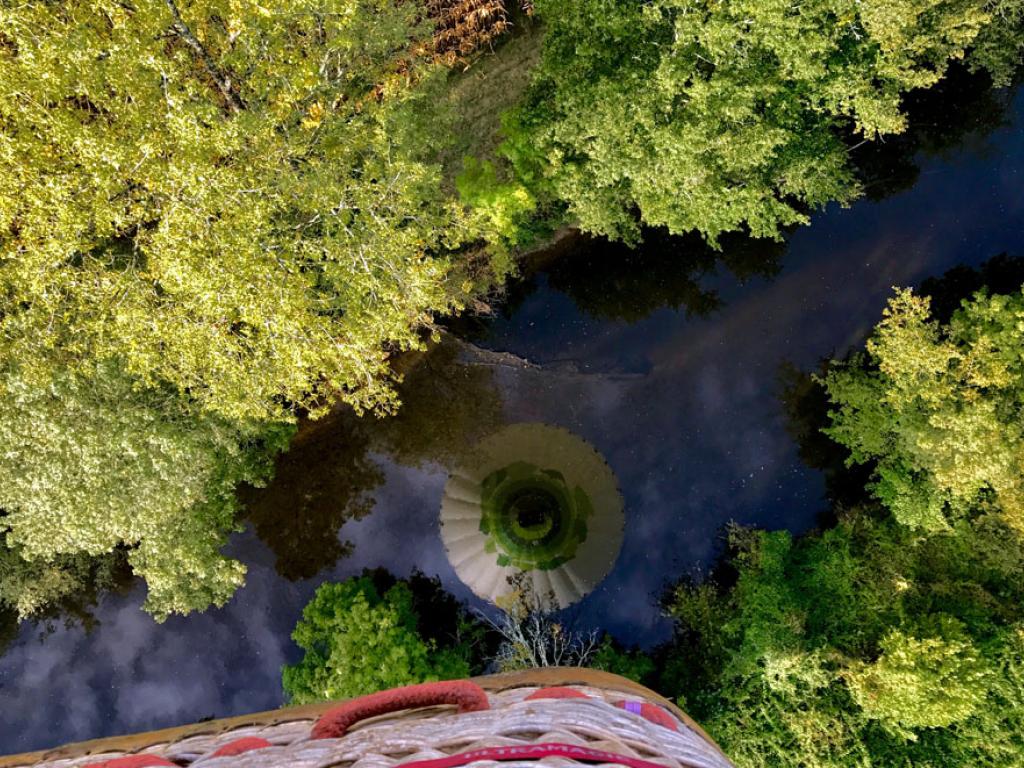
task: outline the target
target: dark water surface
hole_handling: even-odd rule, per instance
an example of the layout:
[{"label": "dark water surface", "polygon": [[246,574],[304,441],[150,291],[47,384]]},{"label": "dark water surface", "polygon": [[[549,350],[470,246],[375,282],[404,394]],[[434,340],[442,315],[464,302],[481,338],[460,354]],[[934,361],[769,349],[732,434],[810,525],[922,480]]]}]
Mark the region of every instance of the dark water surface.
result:
[{"label": "dark water surface", "polygon": [[232,540],[231,551],[248,565],[247,585],[225,608],[159,625],[141,611],[142,589],[100,600],[95,630],[58,626],[40,640],[40,628],[26,625],[0,662],[0,754],[280,706],[280,666],[298,655],[288,635],[317,584],[382,565],[402,577],[415,568],[438,577],[452,593],[479,606],[448,564],[438,533],[437,514],[448,470],[476,441],[506,422],[541,421],[567,428],[595,445],[617,475],[625,502],[626,532],[620,558],[607,580],[565,616],[574,626],[606,628],[626,644],[652,645],[668,635],[657,610],[657,595],[667,582],[708,569],[721,545],[720,530],[728,521],[802,531],[826,508],[823,476],[801,462],[780,402],[780,372],[786,364],[811,371],[820,359],[859,344],[878,318],[893,285],[915,285],[958,264],[976,265],[1002,251],[1024,255],[1024,96],[978,95],[969,89],[958,104],[943,100],[922,106],[919,132],[858,157],[870,196],[847,209],[831,206],[779,247],[729,241],[720,260],[692,242],[653,237],[639,254],[578,238],[529,281],[513,288],[503,315],[466,330],[477,347],[449,339],[412,372],[406,388],[407,408],[388,423],[357,423],[344,415],[315,425],[282,460],[273,486],[248,494],[251,526]]}]

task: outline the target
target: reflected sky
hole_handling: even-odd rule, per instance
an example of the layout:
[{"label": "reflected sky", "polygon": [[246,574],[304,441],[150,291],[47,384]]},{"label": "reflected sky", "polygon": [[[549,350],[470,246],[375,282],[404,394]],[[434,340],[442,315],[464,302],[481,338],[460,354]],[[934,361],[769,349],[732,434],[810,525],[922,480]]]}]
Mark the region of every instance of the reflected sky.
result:
[{"label": "reflected sky", "polygon": [[[26,625],[0,664],[0,754],[280,706],[280,666],[298,655],[288,635],[317,584],[382,565],[401,577],[416,567],[441,581],[456,597],[481,606],[449,566],[438,534],[437,515],[448,468],[483,435],[507,422],[541,421],[565,427],[595,445],[617,475],[626,504],[626,534],[618,564],[602,585],[568,612],[567,621],[582,628],[605,627],[627,644],[651,645],[668,635],[655,600],[666,582],[711,568],[727,521],[805,531],[825,507],[823,476],[801,464],[778,398],[780,365],[787,362],[807,371],[821,358],[859,343],[878,319],[893,285],[914,285],[959,263],[975,265],[1002,251],[1024,254],[1024,95],[1016,94],[1003,127],[966,138],[942,155],[919,159],[915,185],[889,197],[829,208],[791,236],[772,270],[742,270],[742,281],[687,240],[674,247],[696,267],[659,294],[660,308],[594,309],[594,286],[585,299],[568,295],[572,258],[594,271],[617,250],[578,241],[563,258],[571,261],[540,272],[516,297],[513,309],[477,331],[474,341],[493,355],[452,342],[430,358],[420,379],[410,375],[408,416],[394,423],[353,424],[348,418],[323,423],[301,452],[284,459],[274,486],[246,495],[254,511],[249,529],[233,538],[229,550],[248,564],[247,585],[222,609],[158,624],[140,610],[142,590],[101,599],[94,632],[58,626],[41,641],[39,628]],[[702,311],[687,311],[687,299],[673,300],[675,291],[685,291]],[[323,551],[325,525],[332,546]]]}]

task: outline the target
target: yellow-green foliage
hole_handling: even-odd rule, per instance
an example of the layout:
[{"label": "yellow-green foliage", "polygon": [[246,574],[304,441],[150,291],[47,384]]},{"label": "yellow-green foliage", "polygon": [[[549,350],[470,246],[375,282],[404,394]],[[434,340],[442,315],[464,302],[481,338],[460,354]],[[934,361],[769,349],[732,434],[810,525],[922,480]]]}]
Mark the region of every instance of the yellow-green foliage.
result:
[{"label": "yellow-green foliage", "polygon": [[968,718],[985,704],[989,674],[976,649],[957,622],[947,619],[938,623],[943,633],[933,636],[918,638],[897,630],[891,631],[880,642],[881,656],[873,662],[856,665],[848,674],[847,679],[855,700],[869,718],[877,719],[893,729],[946,727]]},{"label": "yellow-green foliage", "polygon": [[493,164],[488,161],[480,161],[468,156],[464,160],[464,170],[455,181],[461,200],[470,206],[479,223],[479,228],[489,241],[499,246],[515,246],[527,237],[524,230],[537,206],[536,200],[522,184],[514,181],[505,182],[499,181]]},{"label": "yellow-green foliage", "polygon": [[0,3],[0,501],[5,581],[0,603],[34,615],[86,582],[91,560],[120,547],[150,590],[146,608],[159,617],[224,603],[242,581],[245,567],[218,552],[235,520],[234,485],[262,479],[288,431],[277,426],[301,408],[320,410],[343,398],[360,409],[389,409],[395,401],[386,360],[391,349],[419,345],[419,329],[434,313],[458,306],[473,281],[453,278],[451,250],[474,235],[461,205],[442,192],[440,170],[433,162],[445,132],[433,109],[445,73],[413,55],[430,33],[416,4],[394,0],[145,0]]},{"label": "yellow-green foliage", "polygon": [[285,445],[292,429],[253,422],[239,422],[196,411],[169,389],[142,389],[113,362],[100,366],[88,378],[59,372],[47,388],[34,387],[12,372],[0,380],[0,508],[8,513],[0,519],[0,530],[6,527],[6,546],[12,549],[0,556],[0,570],[6,570],[0,600],[28,617],[81,586],[90,556],[100,556],[122,546],[132,547],[127,558],[135,573],[145,579],[150,592],[145,607],[159,618],[223,604],[243,581],[245,566],[219,553],[227,531],[236,527],[234,486],[241,481],[259,483],[270,471],[268,458]]},{"label": "yellow-green foliage", "polygon": [[467,677],[470,673],[469,648],[462,646],[438,648],[436,641],[422,638],[417,627],[420,618],[413,605],[413,595],[407,583],[399,582],[381,594],[370,578],[365,576],[340,583],[325,583],[319,587],[314,597],[306,606],[292,636],[305,653],[302,661],[282,669],[283,689],[292,704],[354,697],[385,689],[429,681]]},{"label": "yellow-green foliage", "polygon": [[713,242],[723,232],[745,228],[756,236],[778,237],[782,227],[807,220],[807,208],[854,198],[858,191],[847,162],[847,149],[838,132],[851,126],[868,139],[905,129],[900,97],[910,89],[932,86],[942,77],[950,60],[962,58],[975,41],[984,47],[971,64],[990,67],[1004,81],[1021,58],[1021,0],[807,0],[798,3],[769,0],[575,0],[536,0],[536,13],[546,26],[542,60],[524,103],[509,119],[507,153],[522,178],[535,189],[565,201],[583,229],[635,240],[640,222],[680,233],[696,229]]},{"label": "yellow-green foliage", "polygon": [[875,492],[902,523],[934,531],[946,528],[950,521],[990,497],[1012,525],[1024,530],[1024,421],[1019,413],[1024,392],[1024,294],[987,296],[980,294],[965,303],[945,328],[929,319],[929,301],[905,290],[897,292],[867,346],[868,358],[858,357],[829,374],[824,382],[836,407],[828,434],[851,450],[851,463],[877,462]]},{"label": "yellow-green foliage", "polygon": [[0,536],[0,612],[9,611],[21,618],[37,617],[66,599],[87,593],[93,585],[95,566],[104,564],[85,554],[58,557],[51,560],[27,560],[22,557],[20,548],[7,546],[6,536]]},{"label": "yellow-green foliage", "polygon": [[429,113],[439,79],[424,63],[397,74],[396,63],[426,34],[416,4],[394,0],[148,0],[132,4],[103,0],[3,3],[0,17],[0,358],[19,361],[23,377],[44,385],[54,372],[115,358],[144,384],[167,382],[209,410],[239,419],[288,417],[295,406],[315,406],[340,396],[360,408],[390,405],[385,346],[417,345],[416,328],[433,313],[459,304],[462,288],[447,284],[452,261],[445,255],[465,234],[461,208],[441,195],[438,168],[426,160],[437,148],[438,124]]}]

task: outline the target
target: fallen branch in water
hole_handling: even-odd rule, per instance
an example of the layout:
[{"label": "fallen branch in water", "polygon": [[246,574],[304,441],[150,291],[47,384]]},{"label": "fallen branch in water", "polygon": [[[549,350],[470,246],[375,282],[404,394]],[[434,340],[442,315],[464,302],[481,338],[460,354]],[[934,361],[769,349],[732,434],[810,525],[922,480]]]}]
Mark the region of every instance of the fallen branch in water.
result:
[{"label": "fallen branch in water", "polygon": [[445,340],[456,345],[470,360],[472,364],[521,370],[540,371],[568,376],[595,377],[626,380],[644,378],[644,373],[626,373],[591,371],[581,370],[576,360],[556,360],[539,364],[513,353],[489,350],[445,332]]}]

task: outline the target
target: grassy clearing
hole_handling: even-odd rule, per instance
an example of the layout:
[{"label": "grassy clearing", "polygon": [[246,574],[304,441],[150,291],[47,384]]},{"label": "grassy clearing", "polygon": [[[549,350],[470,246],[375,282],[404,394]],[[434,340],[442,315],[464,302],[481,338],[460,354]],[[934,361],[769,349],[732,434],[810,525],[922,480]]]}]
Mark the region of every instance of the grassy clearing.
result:
[{"label": "grassy clearing", "polygon": [[543,34],[542,27],[538,22],[520,14],[514,20],[513,32],[502,40],[493,50],[483,52],[464,69],[453,70],[450,76],[446,98],[455,116],[455,140],[452,147],[441,157],[450,180],[462,169],[462,158],[468,154],[481,159],[493,159],[498,145],[501,141],[501,114],[517,102],[529,83],[532,71],[539,59]]}]

